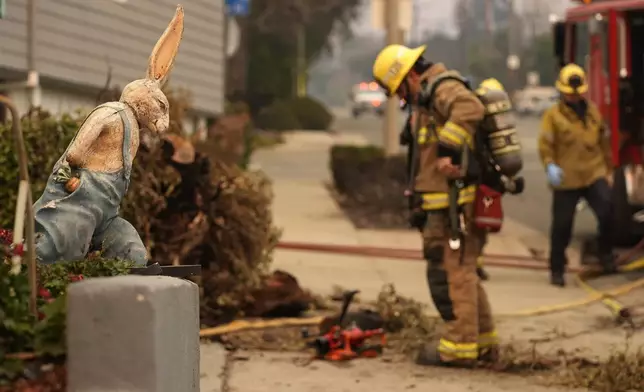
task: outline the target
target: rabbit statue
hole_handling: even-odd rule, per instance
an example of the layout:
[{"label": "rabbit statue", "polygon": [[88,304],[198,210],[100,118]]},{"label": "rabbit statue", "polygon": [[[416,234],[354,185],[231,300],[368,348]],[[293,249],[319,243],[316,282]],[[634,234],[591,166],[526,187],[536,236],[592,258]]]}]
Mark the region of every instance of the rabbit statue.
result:
[{"label": "rabbit statue", "polygon": [[74,138],[55,165],[42,195],[34,204],[36,236],[36,255],[39,262],[47,264],[63,261],[72,261],[85,258],[90,249],[100,250],[103,257],[127,260],[146,265],[148,257],[146,249],[135,228],[118,214],[120,204],[129,186],[132,163],[139,146],[140,131],[144,129],[154,133],[163,133],[169,128],[169,102],[161,89],[172,67],[183,33],[184,9],[179,5],[171,22],[156,44],[149,59],[146,78],[134,81],[125,86],[119,101],[106,103],[94,108],[85,119]]}]

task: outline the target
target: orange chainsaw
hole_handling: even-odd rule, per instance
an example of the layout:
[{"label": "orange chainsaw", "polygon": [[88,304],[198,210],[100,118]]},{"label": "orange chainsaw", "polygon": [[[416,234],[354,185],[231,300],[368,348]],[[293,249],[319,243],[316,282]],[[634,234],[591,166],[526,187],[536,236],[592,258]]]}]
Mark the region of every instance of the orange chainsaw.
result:
[{"label": "orange chainsaw", "polygon": [[[327,332],[306,343],[308,347],[315,350],[315,358],[333,361],[343,361],[361,357],[376,357],[381,354],[386,343],[384,331],[382,328],[367,330],[363,330],[354,324],[345,328],[342,327],[349,306],[355,296],[359,291],[355,290],[344,293],[342,309],[337,323],[329,328]],[[370,340],[377,337],[381,338],[378,344],[369,344]],[[303,330],[302,335],[305,339],[309,338],[308,330]]]}]

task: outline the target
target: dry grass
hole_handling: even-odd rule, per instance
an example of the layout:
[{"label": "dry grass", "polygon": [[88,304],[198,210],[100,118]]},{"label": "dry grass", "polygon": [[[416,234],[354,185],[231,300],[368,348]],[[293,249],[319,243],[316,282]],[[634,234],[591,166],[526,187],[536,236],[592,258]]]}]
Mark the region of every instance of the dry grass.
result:
[{"label": "dry grass", "polygon": [[[287,352],[301,352],[307,350],[302,334],[302,329],[297,327],[287,327],[285,328],[276,328],[264,330],[247,331],[229,334],[222,337],[221,342],[227,347],[233,349]],[[317,333],[317,328],[311,328],[309,332],[313,334]]]},{"label": "dry grass", "polygon": [[[545,353],[542,344],[565,340],[578,336],[552,331],[542,338],[531,342],[508,342],[501,347],[498,363],[483,369],[487,371],[512,374],[528,377],[537,375],[541,376],[536,382],[600,392],[627,392],[644,391],[644,348],[634,349],[628,342],[620,349],[616,350],[603,360],[588,357],[580,352],[572,353],[561,350],[551,353]],[[436,339],[441,321],[428,314],[426,305],[398,293],[393,285],[385,285],[381,291],[373,308],[382,316],[387,334],[387,357],[410,358],[423,344]],[[222,337],[223,342],[234,348],[258,350],[301,352],[305,350],[300,328],[279,328],[268,330],[243,332]],[[338,287],[326,302],[337,312],[338,297],[344,290]],[[595,325],[596,330],[606,329],[606,326]],[[318,333],[316,328],[310,328],[310,334]],[[362,304],[362,307],[372,308],[369,304]],[[590,330],[583,333],[594,333]]]},{"label": "dry grass", "polygon": [[553,378],[554,382],[567,386],[603,392],[631,392],[644,390],[644,351],[642,347],[632,351],[627,344],[623,349],[611,353],[608,359],[603,361],[573,360],[563,361]]},{"label": "dry grass", "polygon": [[439,322],[435,317],[432,317],[427,314],[425,305],[412,299],[399,295],[393,285],[389,284],[384,286],[378,296],[376,304],[376,310],[383,318],[385,322],[385,329],[388,333],[388,348],[403,354],[413,354],[425,343],[433,339],[436,335]]},{"label": "dry grass", "polygon": [[[616,350],[605,360],[587,358],[580,354],[571,354],[561,350],[551,355],[540,353],[539,345],[553,340],[570,338],[562,335],[554,335],[533,343],[511,342],[501,347],[499,361],[488,370],[505,373],[518,374],[526,376],[541,374],[546,382],[573,388],[581,388],[601,392],[625,392],[644,391],[644,348],[634,349],[627,344],[620,350]],[[383,316],[388,335],[390,349],[403,354],[413,354],[423,344],[436,338],[440,321],[426,313],[426,306],[412,299],[399,295],[392,285],[387,285],[380,292],[376,306],[379,313]]]}]

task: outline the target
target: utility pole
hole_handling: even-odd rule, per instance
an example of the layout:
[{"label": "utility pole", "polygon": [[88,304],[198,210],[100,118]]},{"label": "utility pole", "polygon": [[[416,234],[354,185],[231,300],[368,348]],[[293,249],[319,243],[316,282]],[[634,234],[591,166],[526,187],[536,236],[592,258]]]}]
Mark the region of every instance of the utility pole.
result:
[{"label": "utility pole", "polygon": [[26,84],[28,93],[30,107],[37,107],[41,105],[39,77],[36,67],[35,60],[35,29],[36,7],[36,0],[27,0],[27,21],[26,25],[27,29],[27,69],[28,71]]},{"label": "utility pole", "polygon": [[[385,154],[388,156],[396,155],[399,151],[398,138],[399,126],[400,102],[398,97],[395,96],[388,99],[385,113],[385,117],[383,133],[383,138]],[[388,45],[397,44],[401,44],[402,41],[399,16],[399,0],[385,0],[386,39]]]},{"label": "utility pole", "polygon": [[485,28],[489,39],[491,40],[493,36],[493,30],[492,26],[493,22],[493,7],[492,0],[484,0],[485,2]]},{"label": "utility pole", "polygon": [[224,93],[224,100],[229,99],[228,92],[229,94],[229,65],[230,61],[229,54],[229,33],[230,35],[229,26],[229,18],[228,7],[224,5],[223,10],[222,20],[223,24],[223,55],[225,59],[223,63],[223,75],[222,86]]},{"label": "utility pole", "polygon": [[416,44],[420,43],[421,39],[420,26],[421,28],[420,21],[420,7],[419,0],[413,0],[413,6],[412,27],[409,33],[409,40],[410,44],[416,45]]},{"label": "utility pole", "polygon": [[307,91],[306,42],[306,27],[303,20],[301,18],[295,26],[296,30],[296,62],[295,73],[296,71],[295,80],[297,97],[301,98],[307,96]]},{"label": "utility pole", "polygon": [[516,14],[516,7],[515,0],[509,0],[508,3],[509,21],[508,38],[508,62],[507,66],[509,75],[508,75],[510,82],[510,90],[513,94],[518,88],[518,71],[521,65],[520,60],[518,56],[521,43],[520,38],[522,29]]}]

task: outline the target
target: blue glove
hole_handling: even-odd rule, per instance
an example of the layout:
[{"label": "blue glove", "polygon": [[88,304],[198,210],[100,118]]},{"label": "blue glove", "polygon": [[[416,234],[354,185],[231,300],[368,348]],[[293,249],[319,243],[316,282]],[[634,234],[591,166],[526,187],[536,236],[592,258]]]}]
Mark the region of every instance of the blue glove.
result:
[{"label": "blue glove", "polygon": [[557,165],[553,163],[549,163],[547,166],[546,170],[549,183],[553,186],[558,186],[561,184],[563,176],[563,170]]}]

